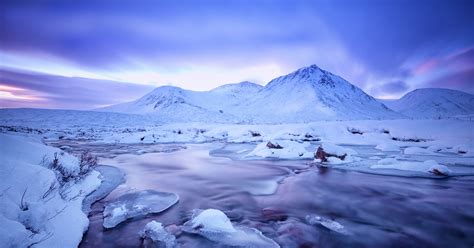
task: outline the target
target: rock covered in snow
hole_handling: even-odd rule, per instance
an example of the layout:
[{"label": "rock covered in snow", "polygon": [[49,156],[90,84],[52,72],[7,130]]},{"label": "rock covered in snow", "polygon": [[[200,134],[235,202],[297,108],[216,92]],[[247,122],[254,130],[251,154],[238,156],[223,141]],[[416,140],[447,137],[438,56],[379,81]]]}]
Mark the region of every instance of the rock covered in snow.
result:
[{"label": "rock covered in snow", "polygon": [[205,210],[195,210],[191,219],[183,225],[183,231],[190,233],[198,234],[210,240],[225,246],[236,247],[280,247],[277,243],[266,237],[257,229],[240,226],[234,227],[230,220],[222,211],[215,209],[207,209]]},{"label": "rock covered in snow", "polygon": [[270,140],[266,145],[269,149],[283,149],[283,147],[277,143],[276,142],[272,143]]},{"label": "rock covered in snow", "polygon": [[150,247],[155,247],[172,248],[177,246],[177,244],[175,236],[167,231],[163,226],[162,223],[156,221],[152,221],[148,223],[147,223],[144,229],[139,233],[142,238],[146,240],[151,240],[152,244],[151,243]]},{"label": "rock covered in snow", "polygon": [[308,223],[312,225],[320,225],[328,229],[338,233],[346,235],[350,234],[345,228],[344,226],[337,222],[329,219],[327,218],[321,217],[317,215],[311,214],[312,215],[307,215],[305,218]]},{"label": "rock covered in snow", "polygon": [[308,142],[299,143],[295,141],[281,140],[276,141],[270,141],[266,143],[264,141],[256,146],[253,151],[252,151],[245,156],[250,157],[254,156],[266,158],[296,159],[301,158],[311,158],[312,154],[306,148],[312,145]]},{"label": "rock covered in snow", "polygon": [[215,233],[230,233],[236,231],[231,222],[226,215],[222,211],[215,209],[208,209],[200,212],[199,214],[192,218],[191,223],[190,223],[193,230],[198,230],[202,232]]},{"label": "rock covered in snow", "polygon": [[146,215],[152,213],[159,213],[167,209],[177,203],[179,199],[177,194],[165,192],[160,192],[152,190],[143,191],[125,194],[106,205],[103,213],[104,217],[103,227],[108,228],[112,228],[127,219]]},{"label": "rock covered in snow", "polygon": [[337,164],[347,162],[352,162],[353,158],[350,156],[358,153],[353,150],[354,149],[347,148],[329,143],[322,143],[318,148],[314,154],[315,162],[330,163]]}]

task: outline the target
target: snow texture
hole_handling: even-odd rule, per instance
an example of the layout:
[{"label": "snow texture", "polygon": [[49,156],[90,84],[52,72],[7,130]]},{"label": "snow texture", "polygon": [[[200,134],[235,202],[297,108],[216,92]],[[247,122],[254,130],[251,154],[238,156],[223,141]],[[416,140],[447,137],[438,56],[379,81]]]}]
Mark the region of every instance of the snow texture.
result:
[{"label": "snow texture", "polygon": [[[254,150],[247,154],[247,157],[253,157],[253,156],[267,158],[292,159],[305,158],[313,158],[313,152],[308,151],[307,149],[311,144],[308,142],[299,143],[299,142],[283,140],[271,140],[267,142],[263,142],[257,145]],[[282,147],[278,149],[274,148],[270,148],[267,146],[268,142],[271,142],[271,144],[278,145]]]},{"label": "snow texture", "polygon": [[240,226],[234,227],[229,219],[222,211],[215,209],[208,209],[204,210],[195,210],[191,219],[183,225],[183,231],[190,233],[198,234],[221,245],[232,247],[280,247],[277,243],[266,237],[257,229]]},{"label": "snow texture", "polygon": [[78,178],[73,182],[64,185],[60,185],[54,172],[48,168],[47,158],[52,158],[55,153],[59,154],[59,160],[64,168],[72,172],[77,172],[79,168],[77,158],[62,152],[58,149],[43,145],[37,138],[0,134],[0,221],[0,244],[4,247],[77,247],[81,240],[83,233],[87,230],[89,222],[87,217],[82,211],[82,202],[85,196],[96,189],[100,185],[99,172],[93,171],[82,178]]}]

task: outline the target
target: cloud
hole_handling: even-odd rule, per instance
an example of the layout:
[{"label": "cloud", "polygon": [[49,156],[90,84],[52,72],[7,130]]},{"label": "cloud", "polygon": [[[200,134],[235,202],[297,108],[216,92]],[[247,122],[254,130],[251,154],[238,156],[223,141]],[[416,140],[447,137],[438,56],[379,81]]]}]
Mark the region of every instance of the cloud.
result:
[{"label": "cloud", "polygon": [[136,99],[151,90],[152,86],[118,82],[74,77],[65,77],[27,71],[21,71],[4,68],[0,68],[0,107],[32,107],[53,108],[76,109],[90,109],[106,105],[124,102]]},{"label": "cloud", "polygon": [[[400,1],[378,2],[363,0],[355,2],[340,0],[331,1],[285,0],[261,1],[239,0],[166,1],[89,1],[62,2],[53,0],[39,1],[8,1],[0,1],[1,19],[0,33],[2,58],[0,65],[64,76],[73,76],[156,85],[173,84],[187,89],[205,90],[222,84],[248,80],[264,84],[272,78],[310,64],[315,64],[340,76],[369,92],[380,87],[379,93],[397,92],[396,87],[391,89],[385,82],[403,81],[411,89],[449,74],[457,73],[469,63],[459,64],[462,59],[452,52],[474,45],[474,2],[461,0],[447,1],[424,1],[412,2]],[[51,89],[42,85],[41,96]],[[79,99],[99,104],[95,98]]]},{"label": "cloud", "polygon": [[441,77],[428,81],[423,84],[424,87],[435,88],[446,88],[465,91],[469,93],[474,94],[474,66],[473,68],[463,71],[445,75]]},{"label": "cloud", "polygon": [[395,81],[382,84],[373,88],[372,87],[371,93],[375,96],[382,98],[390,98],[393,96],[397,96],[402,94],[406,92],[409,88],[409,87],[406,82],[398,80],[399,81]]}]

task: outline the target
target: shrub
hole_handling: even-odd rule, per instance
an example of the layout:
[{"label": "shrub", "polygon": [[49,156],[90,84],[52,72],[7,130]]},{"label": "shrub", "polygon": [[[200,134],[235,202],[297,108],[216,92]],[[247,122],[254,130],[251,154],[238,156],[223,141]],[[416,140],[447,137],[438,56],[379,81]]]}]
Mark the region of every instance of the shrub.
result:
[{"label": "shrub", "polygon": [[81,153],[79,157],[79,175],[82,176],[83,176],[89,173],[93,168],[97,166],[97,157],[87,151],[85,151]]}]

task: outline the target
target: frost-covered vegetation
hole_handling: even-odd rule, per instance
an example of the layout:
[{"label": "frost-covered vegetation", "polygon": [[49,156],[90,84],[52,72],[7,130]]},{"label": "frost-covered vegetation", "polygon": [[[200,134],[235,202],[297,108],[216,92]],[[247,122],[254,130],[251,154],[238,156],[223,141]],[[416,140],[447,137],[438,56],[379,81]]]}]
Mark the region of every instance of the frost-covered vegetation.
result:
[{"label": "frost-covered vegetation", "polygon": [[101,182],[99,173],[93,170],[95,160],[89,155],[81,159],[67,154],[56,148],[45,146],[37,138],[0,134],[0,145],[1,149],[0,164],[0,218],[2,219],[0,227],[0,243],[5,247],[73,247],[78,245],[89,222],[86,215],[82,211],[82,199],[97,188]]}]

